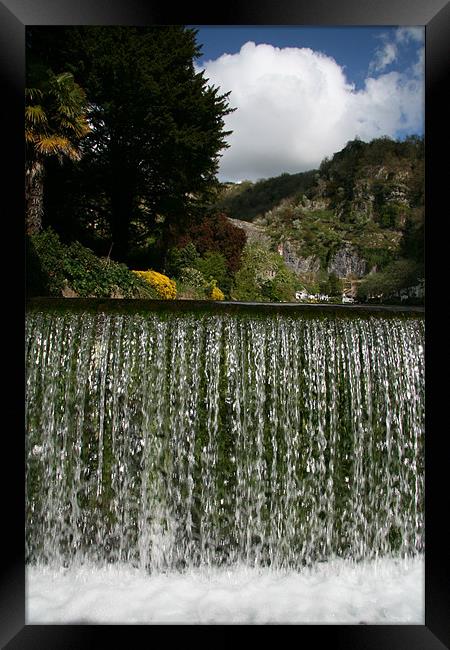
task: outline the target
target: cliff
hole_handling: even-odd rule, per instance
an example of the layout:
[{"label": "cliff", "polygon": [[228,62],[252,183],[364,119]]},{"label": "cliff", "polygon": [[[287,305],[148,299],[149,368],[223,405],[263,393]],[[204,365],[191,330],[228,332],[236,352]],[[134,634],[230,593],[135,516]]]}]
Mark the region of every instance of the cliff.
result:
[{"label": "cliff", "polygon": [[[322,163],[318,171],[307,176],[309,184],[305,190],[305,177],[298,192],[290,188],[290,195],[283,197],[276,205],[255,217],[250,226],[244,213],[241,218],[232,222],[250,232],[250,236],[266,237],[271,247],[282,254],[287,266],[299,275],[321,272],[363,282],[369,276],[390,273],[398,261],[407,262],[408,273],[398,281],[398,290],[408,282],[417,283],[423,276],[424,199],[424,148],[422,139],[412,136],[401,143],[383,137],[366,144],[358,140],[349,142],[344,149]],[[247,203],[251,202],[251,186],[245,189]],[[261,205],[261,185],[256,196]],[[281,186],[289,186],[283,174]],[[271,188],[276,187],[276,179],[271,179]],[[232,200],[229,205],[233,212],[235,205]]]}]

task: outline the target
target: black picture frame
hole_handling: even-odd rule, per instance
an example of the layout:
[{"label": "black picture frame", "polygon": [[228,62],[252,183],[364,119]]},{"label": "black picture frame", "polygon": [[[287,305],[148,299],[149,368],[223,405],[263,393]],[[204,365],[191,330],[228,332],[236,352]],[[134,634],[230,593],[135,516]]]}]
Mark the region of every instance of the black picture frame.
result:
[{"label": "black picture frame", "polygon": [[[6,118],[4,135],[12,140],[1,148],[4,158],[3,187],[11,201],[2,221],[3,246],[14,253],[7,269],[20,281],[16,289],[19,305],[9,318],[11,297],[5,289],[8,310],[3,311],[6,326],[5,347],[17,351],[19,361],[5,366],[7,382],[4,390],[3,445],[3,465],[12,469],[3,490],[3,559],[0,586],[0,640],[2,646],[12,650],[31,648],[74,648],[103,647],[110,635],[117,645],[130,642],[136,633],[144,634],[151,644],[155,633],[144,626],[25,625],[25,590],[24,535],[25,520],[23,399],[24,379],[23,351],[24,311],[20,267],[24,267],[24,172],[23,119],[25,56],[25,27],[29,25],[159,24],[236,25],[423,25],[426,29],[426,115],[425,123],[426,175],[427,315],[435,297],[440,298],[435,279],[445,272],[445,239],[440,236],[440,219],[444,220],[445,193],[448,185],[447,163],[449,102],[448,95],[448,67],[450,59],[450,5],[443,0],[345,0],[277,0],[243,0],[240,5],[232,0],[219,7],[215,5],[202,7],[148,0],[0,0],[0,69]],[[446,478],[449,477],[445,417],[440,425],[437,413],[446,402],[445,380],[431,383],[431,370],[442,353],[437,340],[437,315],[426,319],[426,387],[426,540],[425,625],[306,625],[295,635],[300,645],[375,650],[439,650],[450,647],[449,554],[445,525],[450,503]],[[163,634],[186,630],[186,626],[164,627]],[[228,639],[227,626],[221,626],[225,643]],[[252,636],[260,631],[253,625]]]}]

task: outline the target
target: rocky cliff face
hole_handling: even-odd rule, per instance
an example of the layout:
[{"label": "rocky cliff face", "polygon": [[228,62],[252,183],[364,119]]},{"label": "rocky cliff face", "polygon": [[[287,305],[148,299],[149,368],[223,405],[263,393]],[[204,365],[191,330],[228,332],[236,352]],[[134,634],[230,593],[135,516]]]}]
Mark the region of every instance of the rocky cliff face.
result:
[{"label": "rocky cliff face", "polygon": [[367,264],[366,260],[362,258],[355,247],[350,244],[345,244],[340,248],[338,249],[331,258],[328,264],[327,270],[330,275],[332,273],[341,278],[345,278],[351,275],[355,276],[359,278],[365,275],[367,268]]},{"label": "rocky cliff face", "polygon": [[[254,219],[253,228],[246,222],[232,221],[246,230],[249,239],[268,242],[272,249],[278,249],[288,267],[299,275],[323,272],[358,282],[370,273],[382,272],[392,261],[399,259],[410,260],[420,266],[423,262],[424,192],[424,161],[423,140],[412,138],[399,143],[382,137],[367,144],[357,140],[349,143],[330,160],[325,160],[311,178],[309,187],[288,195],[274,207]],[[276,186],[277,179],[270,179],[272,186]]]},{"label": "rocky cliff face", "polygon": [[250,243],[264,243],[269,244],[271,243],[270,238],[265,231],[264,227],[254,224],[251,222],[236,219],[232,218],[227,219],[235,226],[243,229],[247,237],[247,241]]},{"label": "rocky cliff face", "polygon": [[311,256],[302,256],[298,253],[297,248],[292,242],[286,240],[281,247],[281,252],[285,262],[288,267],[295,272],[300,274],[303,273],[310,273],[319,271],[321,265],[320,260],[317,256],[309,255]]},{"label": "rocky cliff face", "polygon": [[[341,278],[346,278],[352,276],[359,278],[363,277],[367,272],[367,261],[361,256],[356,248],[350,244],[345,244],[332,255],[326,269],[329,274],[334,274]],[[319,257],[314,255],[304,256],[301,255],[301,247],[287,240],[282,246],[281,250],[285,263],[290,269],[299,274],[306,273],[317,273],[321,267],[321,262]]]}]

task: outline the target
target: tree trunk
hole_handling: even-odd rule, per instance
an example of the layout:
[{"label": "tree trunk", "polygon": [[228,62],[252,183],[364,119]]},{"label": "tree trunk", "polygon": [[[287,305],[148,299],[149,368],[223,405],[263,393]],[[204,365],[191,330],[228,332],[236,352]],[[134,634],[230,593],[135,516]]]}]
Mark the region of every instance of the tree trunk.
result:
[{"label": "tree trunk", "polygon": [[111,193],[111,233],[113,242],[112,257],[118,261],[125,262],[128,254],[130,229],[130,224],[133,208],[133,192],[125,183],[119,180]]},{"label": "tree trunk", "polygon": [[26,231],[28,235],[33,235],[38,233],[42,230],[43,206],[43,198],[44,166],[42,162],[38,160],[34,160],[26,164],[25,183],[26,215]]}]

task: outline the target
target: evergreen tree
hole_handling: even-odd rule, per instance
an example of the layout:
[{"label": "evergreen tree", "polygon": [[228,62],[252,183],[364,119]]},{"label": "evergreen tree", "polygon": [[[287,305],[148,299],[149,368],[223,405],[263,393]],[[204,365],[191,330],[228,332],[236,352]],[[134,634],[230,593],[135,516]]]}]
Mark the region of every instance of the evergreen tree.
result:
[{"label": "evergreen tree", "polygon": [[[226,145],[223,119],[230,111],[227,95],[220,95],[217,88],[209,86],[202,72],[195,71],[194,62],[201,53],[195,39],[196,31],[182,26],[122,27],[32,28],[40,31],[29,46],[55,65],[57,60],[64,62],[87,93],[91,108],[90,119],[92,130],[85,142],[83,160],[77,171],[81,192],[90,191],[89,203],[94,213],[97,204],[103,211],[106,202],[114,258],[126,259],[133,228],[146,234],[153,229],[158,229],[164,253],[169,244],[169,235],[178,224],[200,210],[215,184],[220,152]],[[95,187],[89,184],[89,178],[96,178]]]}]

